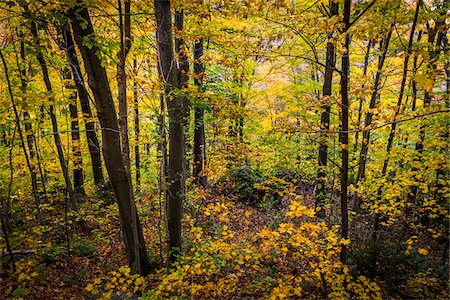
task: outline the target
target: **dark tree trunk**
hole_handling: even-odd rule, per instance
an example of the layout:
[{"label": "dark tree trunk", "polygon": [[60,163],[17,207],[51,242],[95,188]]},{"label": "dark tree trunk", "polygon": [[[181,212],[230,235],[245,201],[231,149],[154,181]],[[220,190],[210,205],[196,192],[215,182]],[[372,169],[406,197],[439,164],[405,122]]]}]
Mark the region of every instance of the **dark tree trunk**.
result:
[{"label": "dark tree trunk", "polygon": [[134,103],[133,101],[134,107],[134,120],[135,140],[135,144],[134,146],[135,154],[136,180],[136,191],[140,193],[140,150],[139,146],[140,138],[139,112],[139,103],[137,85],[137,74],[136,59],[134,59],[133,62],[134,76],[135,76],[134,80],[133,91]]},{"label": "dark tree trunk", "polygon": [[[317,216],[321,218],[325,218],[325,204],[326,196],[325,192],[326,174],[326,169],[328,156],[327,132],[330,128],[330,110],[331,110],[329,97],[332,97],[332,87],[333,73],[335,66],[335,47],[331,40],[332,38],[332,32],[328,36],[329,40],[327,44],[326,55],[326,62],[324,76],[323,88],[322,93],[326,102],[322,107],[323,110],[321,114],[321,131],[319,139],[318,163],[317,180],[317,186],[315,198],[315,203]],[[331,17],[338,15],[338,3],[331,0],[329,1]]]},{"label": "dark tree trunk", "polygon": [[81,105],[81,108],[84,120],[86,132],[86,136],[90,157],[91,159],[94,182],[97,186],[103,185],[104,181],[101,158],[100,147],[92,114],[89,99],[89,95],[86,87],[84,83],[82,75],[70,29],[69,25],[64,25],[62,32],[65,45],[66,57],[68,59],[75,85],[76,86]]},{"label": "dark tree trunk", "polygon": [[[413,72],[411,81],[412,91],[412,103],[411,110],[414,112],[416,110],[417,94],[417,84],[414,77],[417,73],[418,67],[417,65],[418,61],[418,54],[415,54],[413,60]],[[421,39],[422,35],[422,31],[419,31],[419,32],[417,40],[418,43]]]},{"label": "dark tree trunk", "polygon": [[[393,146],[393,143],[397,126],[397,119],[402,103],[403,96],[407,78],[409,59],[412,52],[412,47],[414,34],[417,23],[420,7],[422,4],[422,0],[418,0],[417,3],[414,18],[412,25],[407,51],[405,55],[403,67],[402,79],[397,103],[397,107],[395,111],[393,121],[390,132],[386,148],[386,157],[383,163],[381,174],[382,179],[386,175],[388,166],[390,153]],[[379,229],[379,214],[376,214],[374,221],[374,228],[372,236],[372,240],[376,242]],[[382,186],[379,186],[377,193],[377,201],[381,200],[382,190]],[[376,262],[376,256],[373,263],[374,268],[375,270]]]},{"label": "dark tree trunk", "polygon": [[[45,195],[47,194],[44,173],[41,166],[40,160],[40,156],[37,148],[36,139],[33,131],[31,119],[30,115],[27,110],[24,110],[23,117],[24,121],[24,125],[27,143],[28,148],[31,160],[36,156],[38,163],[38,168],[41,179],[41,182],[44,194]],[[20,63],[16,55],[18,69],[20,69],[21,77],[21,87],[22,99],[25,103],[26,99],[26,92],[28,85],[28,80],[27,80],[25,56],[26,54],[25,49],[25,45],[22,33],[18,33],[21,38],[20,45]],[[35,168],[35,167],[32,163],[32,167]]]},{"label": "dark tree trunk", "polygon": [[8,90],[15,117],[15,121],[19,135],[23,152],[24,154],[27,166],[30,173],[32,185],[32,192],[35,204],[37,220],[41,226],[45,226],[44,217],[40,209],[40,198],[38,193],[37,178],[36,174],[30,160],[25,144],[24,138],[20,124],[20,118],[15,102],[14,96],[13,94],[7,66],[7,65],[4,57],[0,49],[0,57],[2,61],[7,82]]},{"label": "dark tree trunk", "polygon": [[[427,23],[428,35],[428,48],[429,60],[427,68],[428,68],[428,75],[434,79],[437,66],[437,60],[439,56],[442,39],[443,36],[441,32],[437,32],[444,23],[440,21],[435,21],[435,24],[433,28]],[[419,132],[419,140],[416,144],[415,148],[416,152],[415,159],[416,161],[420,161],[423,153],[424,148],[425,134],[425,128],[423,124],[421,124]],[[425,90],[424,101],[424,108],[430,107],[433,94],[433,90]],[[417,185],[413,185],[411,189],[409,197],[410,201],[413,202],[417,196],[419,190]],[[412,172],[416,172],[419,170],[415,167]],[[436,43],[435,42],[436,36],[438,37]],[[421,180],[417,180],[418,182]]]},{"label": "dark tree trunk", "polygon": [[[341,180],[341,238],[348,239],[348,195],[347,191],[348,187],[348,164],[349,158],[348,145],[349,103],[348,93],[349,73],[350,62],[349,57],[350,35],[348,32],[350,25],[350,18],[351,0],[345,0],[344,3],[343,19],[344,25],[344,31],[346,34],[344,48],[344,53],[342,57],[341,68],[341,108],[342,112],[341,117],[341,132],[339,135],[340,142],[342,149]],[[341,250],[340,259],[343,264],[347,264],[347,249],[345,245],[343,245]]]},{"label": "dark tree trunk", "polygon": [[[193,171],[193,175],[197,184],[201,186],[205,187],[207,183],[207,177],[204,173],[204,169],[206,161],[206,141],[205,136],[204,113],[203,103],[199,103],[195,106],[194,139],[193,158],[194,164]],[[199,39],[194,46],[194,71],[196,75],[194,81],[200,92],[203,90],[203,80],[205,69],[204,65],[200,58],[204,55],[203,43],[203,39]]]},{"label": "dark tree trunk", "polygon": [[[57,152],[60,165],[62,171],[66,186],[66,190],[68,194],[72,209],[78,211],[78,203],[72,185],[70,178],[66,158],[65,160],[63,148],[61,141],[56,117],[53,105],[49,105],[48,110],[52,125],[53,136]],[[53,99],[52,93],[53,92],[48,71],[47,65],[42,53],[38,49],[36,57],[41,67],[44,81],[47,90]],[[37,25],[33,20],[31,23],[31,32],[36,43],[37,50],[40,46],[39,41]],[[24,7],[27,14],[29,13],[28,8]]]},{"label": "dark tree trunk", "polygon": [[[366,78],[367,74],[367,70],[369,65],[370,57],[370,53],[372,45],[372,41],[370,39],[367,46],[367,50],[365,54],[364,64],[363,71],[363,78]],[[358,118],[357,125],[359,126],[361,125],[362,113],[363,106],[364,102],[364,98],[362,95],[359,100],[358,114]],[[355,144],[354,151],[357,151],[358,148],[359,136],[360,131],[358,129],[355,135]],[[365,85],[365,81],[360,88],[364,89]]]},{"label": "dark tree trunk", "polygon": [[[102,129],[102,146],[105,163],[116,199],[119,207],[119,213],[121,224],[129,266],[142,274],[148,274],[152,267],[149,261],[146,249],[143,235],[133,198],[128,174],[125,167],[121,150],[120,138],[118,122],[110,87],[105,68],[102,66],[100,58],[96,54],[99,50],[95,44],[90,39],[96,38],[89,15],[88,10],[82,3],[78,2],[70,13],[75,40],[82,55],[88,76],[88,82],[93,93],[96,104],[99,119]],[[135,249],[139,249],[137,254]]]},{"label": "dark tree trunk", "polygon": [[[183,123],[185,135],[188,135],[190,131],[189,129],[190,121],[190,105],[188,97],[185,95],[183,90],[189,85],[187,85],[189,78],[188,76],[189,68],[188,51],[187,51],[184,39],[182,36],[184,28],[184,9],[175,9],[174,26],[176,28],[175,41],[175,51],[178,61],[179,68],[177,73],[178,79],[178,87],[177,87],[180,91],[180,97],[182,98],[183,112]],[[189,176],[190,172],[187,170],[190,170],[189,159],[189,155],[187,154],[191,152],[192,147],[189,141],[190,139],[185,136],[185,155],[184,153],[185,161],[185,176]]]},{"label": "dark tree trunk", "polygon": [[120,40],[121,47],[118,54],[119,62],[117,66],[118,97],[119,117],[119,123],[123,158],[126,169],[129,174],[131,183],[131,169],[129,144],[128,129],[128,116],[127,93],[126,58],[131,47],[131,31],[130,8],[130,0],[124,0],[124,13],[122,10],[122,0],[118,0],[119,18]]},{"label": "dark tree trunk", "polygon": [[[72,153],[73,151],[73,163],[74,167],[73,172],[73,182],[75,194],[79,195],[83,195],[85,194],[83,186],[84,182],[83,172],[83,168],[81,152],[80,137],[78,116],[77,101],[77,92],[71,90],[69,98],[69,109],[71,121]],[[66,89],[70,90],[76,88],[70,81],[72,77],[71,71],[67,68],[62,71],[63,78],[66,80]]]},{"label": "dark tree trunk", "polygon": [[164,81],[164,92],[169,118],[169,152],[168,175],[167,208],[167,218],[169,238],[170,260],[174,261],[177,253],[181,250],[182,240],[181,226],[182,210],[182,206],[185,196],[185,140],[184,125],[185,123],[184,98],[174,90],[181,87],[181,80],[180,70],[174,62],[172,28],[170,1],[166,0],[154,0],[156,21],[157,25],[158,56],[161,75]]},{"label": "dark tree trunk", "polygon": [[[387,34],[382,44],[382,52],[380,58],[379,56],[378,64],[373,87],[373,91],[371,97],[369,105],[369,109],[365,116],[363,135],[363,139],[360,152],[358,165],[358,169],[356,179],[356,183],[365,178],[366,161],[370,142],[370,131],[369,126],[372,124],[373,112],[377,105],[377,101],[379,94],[379,90],[381,82],[382,71],[386,57],[392,33],[392,27]],[[358,209],[360,204],[358,200],[355,203],[355,208]]]}]

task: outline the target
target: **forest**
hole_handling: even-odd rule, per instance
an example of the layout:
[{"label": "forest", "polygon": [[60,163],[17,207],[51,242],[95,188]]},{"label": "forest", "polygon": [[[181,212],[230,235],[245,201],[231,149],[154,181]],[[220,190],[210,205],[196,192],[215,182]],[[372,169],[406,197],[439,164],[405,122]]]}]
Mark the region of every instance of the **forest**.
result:
[{"label": "forest", "polygon": [[449,149],[450,109],[449,0],[6,0],[1,0],[0,11],[0,299],[449,299]]}]

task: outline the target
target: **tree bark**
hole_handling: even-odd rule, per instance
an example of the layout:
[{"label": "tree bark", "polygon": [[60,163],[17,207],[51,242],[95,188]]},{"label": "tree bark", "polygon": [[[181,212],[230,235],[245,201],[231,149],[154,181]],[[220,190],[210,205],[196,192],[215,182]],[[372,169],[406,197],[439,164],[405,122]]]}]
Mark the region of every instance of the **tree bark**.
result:
[{"label": "tree bark", "polygon": [[[322,107],[323,110],[321,114],[321,130],[319,140],[318,162],[317,181],[317,186],[315,198],[316,215],[320,218],[325,218],[325,201],[326,197],[325,193],[326,171],[328,155],[327,132],[330,128],[330,114],[331,108],[329,99],[332,95],[332,89],[333,71],[335,67],[335,47],[331,40],[332,38],[332,32],[328,36],[329,42],[328,40],[326,51],[326,63],[325,67],[323,88],[322,92],[325,103]],[[329,1],[330,9],[330,17],[337,16],[338,14],[338,3],[331,0]]]},{"label": "tree bark", "polygon": [[[386,57],[392,33],[392,27],[387,34],[382,44],[382,52],[379,58],[378,62],[377,69],[374,81],[373,89],[369,105],[369,109],[365,116],[363,135],[363,139],[360,152],[358,164],[358,169],[356,179],[356,184],[361,180],[365,178],[365,173],[367,156],[370,142],[370,131],[369,127],[372,123],[373,114],[373,110],[376,108],[380,85],[381,81],[382,71]],[[358,209],[360,204],[356,197],[355,208]]]},{"label": "tree bark", "polygon": [[[207,177],[204,173],[204,169],[206,160],[206,141],[205,136],[204,113],[203,103],[199,103],[195,106],[194,137],[193,159],[194,163],[193,170],[193,175],[197,184],[201,186],[205,187],[207,183]],[[204,53],[203,42],[203,37],[194,44],[194,71],[196,75],[194,79],[195,84],[198,88],[200,95],[203,89],[203,79],[205,71],[205,67],[201,59]]]},{"label": "tree bark", "polygon": [[25,157],[26,163],[30,173],[32,185],[32,192],[35,204],[37,220],[41,226],[45,226],[44,217],[40,209],[40,198],[38,193],[37,178],[36,174],[30,160],[25,144],[24,138],[20,124],[20,117],[16,106],[14,97],[11,86],[7,65],[4,57],[0,49],[0,57],[2,61],[7,82],[8,90],[15,117],[15,121],[19,135],[23,152]]},{"label": "tree bark", "polygon": [[139,102],[137,86],[137,74],[136,59],[133,60],[134,77],[133,94],[134,100],[133,105],[134,103],[134,120],[135,140],[135,144],[134,146],[135,154],[136,180],[136,191],[140,193],[140,150],[139,146],[140,138],[139,112]]},{"label": "tree bark", "polygon": [[[190,131],[189,129],[190,121],[190,105],[189,100],[184,91],[188,86],[189,76],[188,78],[189,66],[188,53],[183,36],[182,36],[184,28],[184,8],[176,8],[175,11],[174,21],[175,33],[175,47],[176,59],[178,62],[177,72],[178,80],[178,86],[180,97],[182,98],[183,114],[183,123],[185,135],[188,135]],[[190,139],[185,136],[185,152],[184,156],[185,166],[185,176],[189,176],[190,172],[189,157],[188,153],[192,152],[191,151],[192,147],[189,141]]]},{"label": "tree bark", "polygon": [[[403,96],[407,78],[409,59],[411,55],[412,51],[412,47],[414,34],[416,26],[420,8],[422,4],[422,0],[418,0],[412,25],[408,45],[407,51],[405,55],[403,67],[402,79],[397,103],[397,107],[395,111],[393,121],[390,132],[386,148],[386,157],[383,164],[381,175],[382,179],[386,174],[389,161],[389,156],[392,148],[396,130],[397,126],[397,122],[396,122],[402,103]],[[379,214],[376,214],[374,220],[374,226],[372,236],[372,240],[376,242],[379,229]],[[377,193],[377,202],[381,199],[382,190],[382,186],[379,186]],[[374,262],[374,266],[377,264]]]},{"label": "tree bark", "polygon": [[[78,202],[71,183],[67,162],[64,156],[64,153],[60,137],[59,132],[57,121],[53,105],[49,105],[48,110],[52,125],[53,135],[54,140],[57,151],[59,161],[65,182],[66,188],[66,192],[68,193],[72,209],[78,212]],[[37,59],[41,67],[43,77],[47,92],[49,92],[52,98],[53,91],[48,72],[47,64],[41,51],[38,50],[36,56]],[[31,23],[31,32],[35,41],[37,49],[39,48],[39,41],[37,25],[33,20]],[[25,6],[24,8],[26,13],[29,14],[28,8]]]},{"label": "tree bark", "polygon": [[[363,71],[363,78],[366,78],[367,74],[367,70],[369,65],[371,46],[372,48],[372,42],[370,39],[367,46],[367,50],[365,54],[364,64]],[[359,126],[361,125],[362,113],[363,106],[364,102],[364,98],[362,95],[359,100],[358,114],[358,118],[357,125]],[[359,139],[359,135],[360,131],[358,130],[355,134],[355,142],[354,151],[357,151],[358,147]],[[360,88],[364,89],[365,85],[365,81]]]},{"label": "tree bark", "polygon": [[128,116],[127,93],[126,58],[131,47],[131,31],[130,8],[130,0],[124,0],[124,12],[122,12],[122,0],[118,0],[119,16],[120,42],[121,47],[118,54],[119,62],[117,66],[117,73],[119,112],[119,123],[122,146],[122,154],[126,169],[129,174],[131,181],[131,169],[128,130]]},{"label": "tree bark", "polygon": [[[73,171],[73,180],[74,190],[76,195],[84,195],[85,193],[83,186],[84,183],[83,168],[81,152],[80,137],[78,116],[77,101],[77,92],[71,90],[69,97],[69,108],[71,123],[71,133],[72,143],[73,163],[74,166]],[[63,77],[66,81],[66,89],[70,90],[76,87],[71,83],[72,77],[71,71],[66,67],[62,72]]]},{"label": "tree bark", "polygon": [[185,139],[184,126],[185,122],[184,99],[175,90],[181,88],[181,72],[173,54],[173,44],[170,0],[154,0],[156,21],[157,25],[157,44],[160,70],[164,85],[164,92],[169,118],[169,152],[168,175],[167,208],[167,218],[169,238],[170,261],[174,261],[181,249],[182,243],[181,221],[182,215],[182,206],[185,196]]},{"label": "tree bark", "polygon": [[[350,61],[349,56],[350,35],[348,32],[350,25],[350,18],[351,0],[345,0],[344,3],[343,19],[345,36],[344,51],[341,64],[341,108],[342,112],[341,117],[341,132],[339,135],[340,142],[342,149],[341,178],[341,238],[348,239],[348,174],[349,153],[348,151],[349,147],[348,143],[349,105],[348,90]],[[343,264],[347,264],[347,249],[346,245],[343,245],[341,250],[340,259]]]},{"label": "tree bark", "polygon": [[62,32],[65,45],[66,56],[70,66],[75,85],[77,89],[78,95],[80,101],[85,127],[87,143],[91,160],[94,183],[98,186],[104,185],[104,178],[102,169],[102,165],[100,149],[100,144],[97,135],[89,100],[89,95],[82,76],[81,70],[77,56],[69,25],[68,24],[63,27]]},{"label": "tree bark", "polygon": [[[133,269],[138,271],[142,274],[148,274],[152,267],[149,261],[143,235],[132,194],[129,177],[125,167],[121,150],[119,127],[116,113],[110,87],[105,68],[102,66],[100,58],[96,54],[99,49],[90,39],[96,38],[88,11],[88,9],[79,0],[76,5],[69,13],[72,23],[75,40],[82,55],[88,76],[88,82],[93,93],[102,130],[102,148],[106,166],[119,209],[119,214],[129,266]],[[139,249],[138,254],[134,250]]]}]

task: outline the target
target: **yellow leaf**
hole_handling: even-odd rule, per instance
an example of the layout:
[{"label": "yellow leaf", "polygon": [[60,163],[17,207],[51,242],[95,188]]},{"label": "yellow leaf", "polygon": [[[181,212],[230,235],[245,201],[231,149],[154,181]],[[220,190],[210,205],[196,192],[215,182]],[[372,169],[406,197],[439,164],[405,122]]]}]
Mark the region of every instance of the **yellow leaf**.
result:
[{"label": "yellow leaf", "polygon": [[419,248],[418,251],[419,254],[424,255],[426,255],[430,252],[428,250],[421,248]]}]

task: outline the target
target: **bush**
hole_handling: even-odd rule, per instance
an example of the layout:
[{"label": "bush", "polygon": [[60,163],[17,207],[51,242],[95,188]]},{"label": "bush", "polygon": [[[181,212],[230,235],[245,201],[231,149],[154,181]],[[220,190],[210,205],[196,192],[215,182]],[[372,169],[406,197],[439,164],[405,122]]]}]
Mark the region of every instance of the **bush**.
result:
[{"label": "bush", "polygon": [[249,205],[256,205],[262,202],[266,192],[258,189],[255,185],[263,183],[267,178],[263,175],[261,171],[245,164],[244,166],[230,170],[216,182],[214,187],[215,191],[227,197],[234,197],[239,202]]}]

